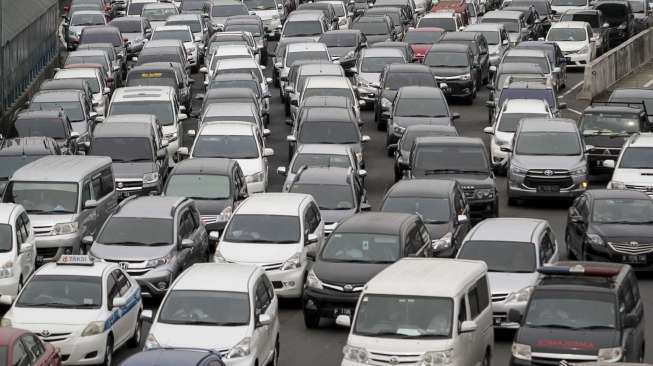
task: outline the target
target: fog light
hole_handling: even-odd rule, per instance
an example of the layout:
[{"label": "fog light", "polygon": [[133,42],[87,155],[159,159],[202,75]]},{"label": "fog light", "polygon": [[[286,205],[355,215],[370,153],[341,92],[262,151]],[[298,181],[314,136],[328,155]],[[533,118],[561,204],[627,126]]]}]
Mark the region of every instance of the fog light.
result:
[{"label": "fog light", "polygon": [[167,282],[163,281],[157,284],[158,289],[163,290],[165,290],[167,287]]},{"label": "fog light", "polygon": [[282,282],[284,287],[294,287],[295,285],[295,281],[284,281]]},{"label": "fog light", "polygon": [[588,183],[587,181],[583,181],[580,183],[580,187],[583,189],[586,189],[588,187]]}]

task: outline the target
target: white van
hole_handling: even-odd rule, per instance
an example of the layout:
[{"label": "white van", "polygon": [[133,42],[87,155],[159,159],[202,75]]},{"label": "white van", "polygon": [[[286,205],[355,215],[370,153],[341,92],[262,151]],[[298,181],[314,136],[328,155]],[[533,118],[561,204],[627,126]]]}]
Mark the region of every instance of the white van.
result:
[{"label": "white van", "polygon": [[[478,261],[431,258],[403,258],[378,274],[368,282],[361,294],[347,343],[343,350],[344,357],[341,366],[372,364],[406,364],[467,366],[491,364],[494,339],[486,263]],[[340,315],[335,321],[341,326],[351,324],[349,316]]]}]

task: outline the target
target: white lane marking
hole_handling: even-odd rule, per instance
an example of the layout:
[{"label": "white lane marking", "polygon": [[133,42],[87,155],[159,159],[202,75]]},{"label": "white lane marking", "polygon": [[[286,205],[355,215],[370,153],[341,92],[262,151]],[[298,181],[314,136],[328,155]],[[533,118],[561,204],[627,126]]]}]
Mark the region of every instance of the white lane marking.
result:
[{"label": "white lane marking", "polygon": [[584,81],[580,81],[572,87],[570,88],[561,95],[563,98],[570,94],[572,92],[576,89],[580,87],[580,86],[584,84]]},{"label": "white lane marking", "polygon": [[578,115],[582,115],[582,112],[576,110],[568,107],[567,110],[574,113]]},{"label": "white lane marking", "polygon": [[650,80],[646,83],[644,85],[645,89],[647,87],[651,87],[649,86],[653,85],[653,79]]}]

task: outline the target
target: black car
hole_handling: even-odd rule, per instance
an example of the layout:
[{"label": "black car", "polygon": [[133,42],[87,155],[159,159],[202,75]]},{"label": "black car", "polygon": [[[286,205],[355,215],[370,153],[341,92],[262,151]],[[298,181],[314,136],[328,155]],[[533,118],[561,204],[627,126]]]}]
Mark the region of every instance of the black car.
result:
[{"label": "black car", "polygon": [[645,335],[644,306],[635,274],[630,265],[590,262],[557,262],[550,266],[539,267],[540,279],[532,290],[523,316],[516,308],[510,309],[507,321],[520,323],[520,327],[515,334],[512,346],[511,366],[554,365],[598,360],[600,364],[616,362],[640,362],[644,359]]},{"label": "black car", "polygon": [[613,90],[608,100],[609,102],[628,103],[644,103],[644,105],[649,122],[653,123],[653,90],[648,88],[621,88]]},{"label": "black car", "polygon": [[569,257],[585,260],[614,262],[630,264],[637,270],[653,270],[653,256],[648,254],[652,248],[653,232],[653,201],[643,192],[631,190],[602,190],[588,190],[574,201],[568,212],[565,234],[565,239],[569,252]]},{"label": "black car", "polygon": [[54,110],[23,111],[18,114],[11,127],[7,137],[49,137],[55,140],[59,146],[63,154],[76,154],[78,150],[77,140],[80,136],[79,132],[73,130],[70,119],[62,109],[52,109]]},{"label": "black car", "polygon": [[398,39],[402,38],[407,28],[407,24],[409,24],[411,20],[409,17],[410,15],[402,8],[385,6],[383,7],[376,7],[365,10],[364,15],[369,16],[380,16],[384,15],[388,16],[391,20],[396,34]]},{"label": "black car", "polygon": [[532,6],[535,8],[536,14],[539,18],[538,24],[542,27],[543,36],[547,33],[550,27],[555,11],[552,10],[551,6],[550,1],[546,0],[514,0],[509,3],[509,7],[527,7]]},{"label": "black car", "polygon": [[557,75],[558,83],[560,88],[565,88],[567,79],[566,68],[568,62],[559,46],[556,42],[542,41],[522,41],[515,48],[522,49],[538,49],[544,51],[548,56],[554,68],[558,68],[561,70]]},{"label": "black car", "polygon": [[615,47],[627,40],[635,34],[635,18],[629,1],[625,0],[600,0],[594,4],[594,9],[599,10],[603,13],[606,23],[607,21],[609,32],[609,40],[610,38],[609,48]]},{"label": "black car", "polygon": [[468,44],[460,44],[438,43],[433,45],[425,55],[423,63],[429,66],[439,86],[447,96],[464,98],[467,104],[472,104],[478,91],[483,83],[481,66],[476,63],[471,48]]},{"label": "black car", "polygon": [[538,39],[546,36],[546,32],[543,26],[539,15],[536,9],[533,5],[529,5],[513,6],[512,4],[509,6],[502,9],[508,11],[514,11],[521,12],[524,16],[524,22],[526,26],[530,29],[530,39]]},{"label": "black car", "polygon": [[355,20],[351,25],[351,29],[361,31],[366,36],[368,44],[371,45],[378,42],[393,41],[397,39],[397,34],[394,28],[394,26],[391,20],[388,16],[384,15],[385,16],[363,16]]},{"label": "black car", "polygon": [[[247,185],[242,171],[236,160],[219,158],[197,158],[184,160],[178,163],[169,174],[163,189],[163,195],[189,197],[195,200],[197,207],[200,212],[200,218],[209,232],[223,230],[233,211],[248,196]],[[215,248],[216,243],[212,243]]]},{"label": "black car", "polygon": [[586,146],[593,146],[588,153],[589,173],[609,173],[613,169],[602,166],[605,160],[617,160],[621,152],[623,145],[633,133],[651,131],[651,125],[647,117],[644,105],[641,101],[637,103],[594,102],[584,110],[579,122],[579,128]]},{"label": "black car", "polygon": [[89,106],[89,110],[92,109],[93,102],[92,98],[93,94],[88,80],[84,79],[79,79],[69,78],[67,79],[51,79],[43,81],[39,87],[39,91],[54,90],[78,90],[84,93],[85,98],[87,106]]},{"label": "black car", "polygon": [[409,161],[410,151],[414,142],[417,137],[442,136],[459,136],[454,126],[436,125],[412,125],[407,127],[398,143],[389,145],[387,149],[394,151],[394,182],[399,181],[403,176],[405,171],[409,166]]},{"label": "black car", "polygon": [[406,86],[399,89],[390,111],[384,111],[383,114],[386,117],[388,125],[386,137],[386,146],[389,156],[393,156],[394,150],[387,147],[397,142],[402,136],[407,127],[413,125],[436,125],[453,126],[453,121],[460,117],[459,113],[451,112],[446,99],[441,89],[432,87]]},{"label": "black car", "polygon": [[186,107],[186,111],[190,112],[192,106],[190,85],[195,81],[188,77],[180,63],[174,62],[151,62],[132,67],[127,75],[125,86],[170,86],[175,90],[179,103]]},{"label": "black car", "polygon": [[379,85],[379,93],[377,93],[374,106],[375,114],[375,121],[379,130],[385,130],[387,126],[387,121],[382,115],[382,111],[390,109],[399,89],[404,86],[417,86],[438,87],[430,68],[428,66],[419,64],[391,64],[386,66],[381,73]]},{"label": "black car", "polygon": [[412,178],[427,179],[455,179],[461,184],[471,208],[470,215],[472,221],[479,221],[486,218],[499,216],[498,195],[494,176],[485,145],[480,138],[462,137],[418,137],[414,142],[410,152],[408,176]]},{"label": "black car", "polygon": [[542,82],[542,79],[536,78],[522,78],[509,76],[504,84],[506,84],[503,88],[492,91],[486,104],[488,108],[488,118],[489,124],[493,123],[505,101],[511,99],[538,99],[546,101],[554,116],[560,116],[560,110],[567,108],[567,104],[560,101],[556,94],[555,88],[549,82]]},{"label": "black car", "polygon": [[438,43],[468,44],[472,51],[474,59],[474,63],[478,65],[480,70],[482,82],[483,84],[487,84],[490,78],[489,70],[490,66],[489,61],[489,53],[487,41],[482,32],[464,31],[466,32],[451,32],[445,33]]},{"label": "black car", "polygon": [[324,43],[326,46],[333,61],[337,60],[343,68],[349,68],[355,65],[361,49],[367,47],[367,40],[364,34],[359,30],[344,30],[330,31],[323,33],[318,42]]},{"label": "black car", "polygon": [[382,270],[403,257],[414,256],[431,257],[431,240],[428,230],[419,216],[414,214],[376,212],[356,214],[345,219],[336,227],[318,253],[307,254],[315,260],[306,280],[306,286],[302,299],[305,327],[318,328],[321,318],[335,318],[340,315],[352,316],[360,294],[368,281]]},{"label": "black car", "polygon": [[419,214],[429,231],[432,241],[433,254],[442,257],[454,257],[471,227],[469,219],[469,208],[463,191],[459,183],[454,180],[443,180],[433,179],[431,180],[403,180],[394,184],[386,193],[380,211],[385,212],[392,212],[415,213]]},{"label": "black car", "polygon": [[[219,353],[212,350],[185,348],[158,348],[154,349],[147,349],[132,355],[121,363],[120,366],[177,366],[181,365],[192,366],[225,366]],[[183,3],[189,2],[187,0]]]},{"label": "black car", "polygon": [[15,171],[31,162],[48,155],[62,155],[61,149],[56,141],[49,137],[24,137],[22,138],[6,138],[0,141],[0,195],[4,190],[4,188]]}]

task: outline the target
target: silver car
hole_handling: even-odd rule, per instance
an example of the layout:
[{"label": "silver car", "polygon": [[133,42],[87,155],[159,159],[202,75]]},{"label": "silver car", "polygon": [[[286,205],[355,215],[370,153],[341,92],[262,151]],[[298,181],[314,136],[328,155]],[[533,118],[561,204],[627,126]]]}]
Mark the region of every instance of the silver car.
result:
[{"label": "silver car", "polygon": [[507,322],[507,313],[514,308],[523,314],[533,288],[539,277],[536,268],[559,261],[559,251],[557,241],[549,223],[545,220],[525,218],[489,218],[476,225],[466,236],[457,255],[458,259],[480,260],[485,262],[488,267],[488,276],[492,298],[493,323],[495,327],[504,328],[518,328],[520,324]]}]

